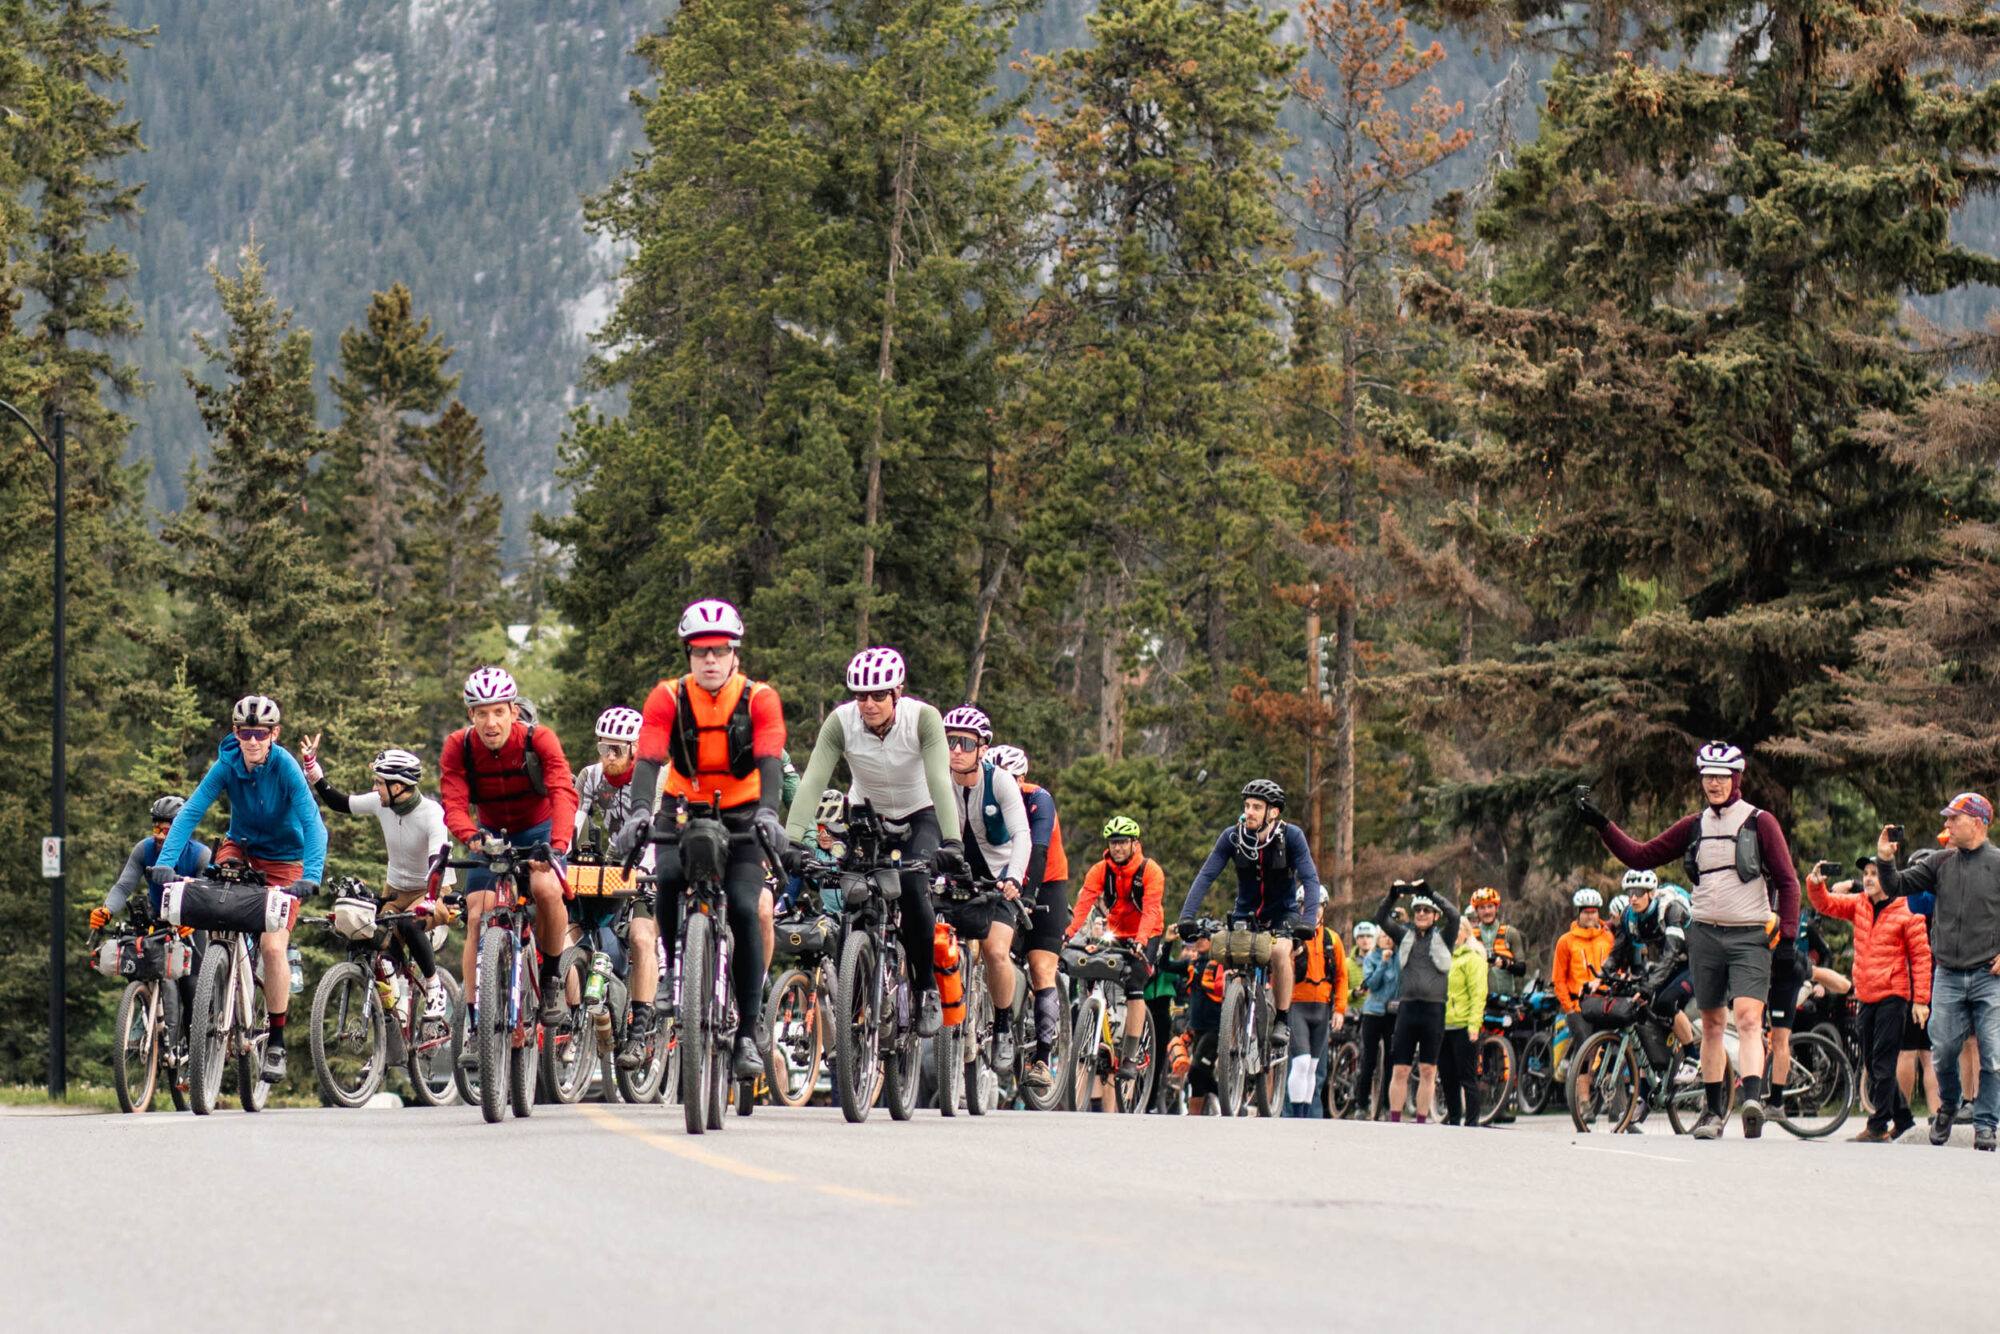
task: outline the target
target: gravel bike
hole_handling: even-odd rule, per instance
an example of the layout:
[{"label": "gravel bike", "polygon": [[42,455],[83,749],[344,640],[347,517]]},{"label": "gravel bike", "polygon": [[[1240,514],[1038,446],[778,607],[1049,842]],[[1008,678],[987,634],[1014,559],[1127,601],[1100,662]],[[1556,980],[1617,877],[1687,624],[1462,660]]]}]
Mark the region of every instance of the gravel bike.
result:
[{"label": "gravel bike", "polygon": [[[268,1037],[267,1005],[257,974],[254,935],[235,931],[211,931],[197,979],[190,1019],[189,1050],[189,1102],[196,1115],[209,1115],[219,1104],[225,1068],[233,1062],[238,1103],[245,1112],[260,1112],[268,1102],[270,1087],[259,1076]],[[207,879],[221,883],[262,887],[267,883],[263,874],[246,864],[232,861],[213,864],[203,873]]]},{"label": "gravel bike", "polygon": [[399,922],[420,920],[413,912],[382,913],[380,902],[359,879],[336,882],[334,911],[325,916],[300,918],[300,925],[324,926],[345,944],[347,958],[324,971],[314,988],[308,1033],[315,1076],[323,1101],[334,1107],[360,1108],[385,1085],[389,1070],[403,1069],[416,1100],[424,1106],[449,1106],[459,1099],[454,1073],[453,1030],[463,1000],[458,982],[442,969],[437,970],[449,1004],[442,1018],[424,1014],[425,982],[392,930]]},{"label": "gravel bike", "polygon": [[579,927],[579,942],[566,947],[558,961],[557,975],[564,989],[564,1018],[558,1025],[544,1027],[541,1061],[541,1084],[553,1101],[569,1105],[580,1101],[598,1079],[606,1101],[642,1103],[658,1100],[670,1057],[670,1041],[656,1013],[639,1066],[629,1069],[620,1067],[615,1056],[628,1028],[630,1006],[629,969],[642,967],[658,969],[657,959],[630,957],[630,923],[639,906],[651,904],[652,892],[631,875],[585,852],[571,859],[569,882],[574,894],[570,920]]},{"label": "gravel bike", "polygon": [[839,921],[820,906],[825,902],[821,887],[830,879],[837,883],[838,867],[815,861],[801,870],[804,885],[794,909],[773,923],[777,954],[793,961],[775,980],[764,1011],[764,1056],[771,1099],[775,1105],[797,1107],[806,1105],[817,1091],[826,1060],[836,989],[836,960],[840,947]]},{"label": "gravel bike", "polygon": [[850,1124],[865,1121],[879,1089],[893,1120],[908,1120],[916,1107],[921,1073],[917,1031],[917,1004],[900,936],[901,875],[906,872],[929,873],[922,860],[905,860],[899,842],[909,834],[909,825],[884,818],[863,804],[852,809],[841,860],[842,941],[834,1008],[835,1092],[845,1118]]},{"label": "gravel bike", "polygon": [[1275,1009],[1268,970],[1274,948],[1291,948],[1291,940],[1255,928],[1255,919],[1232,914],[1210,938],[1211,956],[1224,965],[1225,979],[1215,1071],[1221,1115],[1228,1116],[1247,1114],[1252,1107],[1258,1116],[1271,1116],[1282,1101],[1278,1087],[1284,1076],[1282,1062],[1273,1060],[1273,1026]]},{"label": "gravel bike", "polygon": [[1156,1076],[1154,1022],[1149,1008],[1140,1006],[1141,1026],[1129,1058],[1123,1053],[1129,1039],[1125,982],[1133,967],[1143,965],[1143,952],[1135,942],[1110,937],[1063,948],[1059,965],[1076,981],[1081,997],[1072,1043],[1076,1110],[1093,1111],[1101,1089],[1111,1087],[1118,1112],[1143,1112],[1150,1101]]},{"label": "gravel bike", "polygon": [[91,935],[90,947],[95,966],[104,976],[128,978],[116,1008],[112,1054],[113,1089],[123,1113],[149,1112],[162,1071],[176,1110],[187,1110],[189,1097],[184,1074],[187,1061],[179,980],[193,970],[192,946],[174,927],[154,920],[142,888],[130,901],[130,923]]},{"label": "gravel bike", "polygon": [[476,1071],[476,1092],[484,1121],[498,1123],[510,1108],[518,1119],[531,1117],[535,1098],[540,1025],[539,953],[534,938],[535,908],[528,885],[534,863],[550,863],[556,854],[546,842],[525,850],[505,844],[491,855],[447,861],[454,869],[484,869],[490,873],[494,903],[482,917],[473,992],[466,1009],[465,1040],[472,1044]]},{"label": "gravel bike", "polygon": [[[1012,1104],[1020,1091],[1026,1050],[1023,1019],[1033,1022],[1025,971],[1010,959],[1008,965],[1013,970],[1015,1003],[1010,1012],[1015,1058],[1004,1070],[996,1055],[999,1026],[980,943],[959,938],[953,928],[964,988],[964,1015],[959,1024],[946,1024],[933,1041],[940,1112],[949,1117],[961,1106],[972,1116]],[[937,878],[933,885],[940,922],[948,925],[953,910],[994,909],[996,920],[1018,921],[1014,910],[1030,910],[1034,906],[1025,899],[1010,901],[996,889],[992,878]]]}]

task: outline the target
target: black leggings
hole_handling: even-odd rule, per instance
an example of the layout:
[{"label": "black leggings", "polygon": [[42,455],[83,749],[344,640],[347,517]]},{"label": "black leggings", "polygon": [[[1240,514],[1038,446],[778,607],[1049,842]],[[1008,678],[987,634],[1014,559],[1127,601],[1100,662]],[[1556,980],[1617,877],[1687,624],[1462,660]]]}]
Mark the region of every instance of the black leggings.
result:
[{"label": "black leggings", "polygon": [[1480,1115],[1479,1071],[1476,1044],[1464,1028],[1452,1028],[1445,1031],[1438,1071],[1438,1078],[1444,1101],[1447,1123],[1477,1126]]},{"label": "black leggings", "polygon": [[416,919],[406,919],[395,923],[395,932],[409,952],[411,958],[424,978],[431,979],[436,976],[437,966],[428,931]]},{"label": "black leggings", "polygon": [[1373,1107],[1374,1082],[1379,1069],[1387,1065],[1387,1049],[1394,1026],[1394,1016],[1382,1014],[1362,1014],[1360,1022],[1360,1055],[1356,1086],[1357,1105],[1364,1116],[1369,1115]]},{"label": "black leggings", "polygon": [[[733,839],[724,883],[727,919],[733,938],[731,978],[739,1013],[738,1037],[750,1036],[761,1014],[766,967],[758,908],[765,875],[765,861],[754,840]],[[670,842],[657,845],[656,870],[661,891],[656,919],[668,958],[675,956],[687,882],[681,868],[679,848]],[[747,831],[748,820],[724,819],[733,834]]]},{"label": "black leggings", "polygon": [[[935,987],[933,950],[936,920],[928,873],[924,871],[906,871],[900,876],[901,892],[898,902],[901,916],[901,936],[913,991],[919,996]],[[935,808],[927,807],[896,822],[908,825],[910,831],[900,843],[905,859],[929,863],[934,859],[942,841]]]}]

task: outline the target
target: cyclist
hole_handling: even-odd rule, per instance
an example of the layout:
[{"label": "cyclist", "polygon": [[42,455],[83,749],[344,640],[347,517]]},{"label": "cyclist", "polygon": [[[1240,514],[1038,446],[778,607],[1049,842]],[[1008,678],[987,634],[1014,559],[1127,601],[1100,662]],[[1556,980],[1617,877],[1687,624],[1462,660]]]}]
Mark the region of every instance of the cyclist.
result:
[{"label": "cyclist", "polygon": [[1501,894],[1497,888],[1483,887],[1473,891],[1470,903],[1480,931],[1480,939],[1489,960],[1488,995],[1510,997],[1516,993],[1520,981],[1528,972],[1527,953],[1518,932],[1500,920]]},{"label": "cyclist", "polygon": [[[1611,951],[1614,938],[1601,922],[1602,896],[1597,890],[1582,886],[1573,893],[1572,902],[1577,914],[1574,925],[1556,942],[1550,980],[1570,1036],[1572,1053],[1579,1050],[1593,1028],[1580,1009],[1582,994],[1593,988]],[[1590,1084],[1587,1074],[1579,1086],[1587,1096]]]},{"label": "cyclist", "polygon": [[[380,823],[387,851],[384,908],[390,912],[412,912],[423,918],[443,918],[444,910],[436,898],[443,886],[455,882],[455,873],[439,864],[449,855],[450,840],[441,805],[418,791],[423,771],[420,758],[407,750],[391,749],[378,753],[371,763],[374,791],[351,795],[335,790],[316,757],[320,737],[317,733],[303,741],[300,758],[317,797],[328,809],[351,815],[374,815]],[[412,919],[397,922],[394,929],[425,981],[425,1021],[435,1023],[449,1021],[449,1001],[437,965],[426,922]]]},{"label": "cyclist", "polygon": [[[92,909],[88,921],[91,931],[102,930],[111,917],[125,908],[133,891],[146,883],[148,902],[156,916],[160,907],[160,891],[148,881],[148,869],[154,864],[158,849],[170,832],[172,822],[185,803],[181,797],[170,794],[156,799],[149,810],[153,833],[135,845],[100,907]],[[189,878],[199,875],[211,863],[212,851],[207,844],[190,838],[173,867],[175,878]],[[198,969],[192,969],[176,983],[176,994],[180,1002],[175,1027],[175,1042],[184,1041]],[[197,959],[206,946],[206,932],[190,933]]]},{"label": "cyclist", "polygon": [[[986,713],[973,706],[962,706],[945,713],[943,721],[961,826],[967,832],[966,853],[974,873],[995,879],[1000,893],[1008,900],[1019,899],[1033,852],[1026,807],[1017,780],[985,758],[993,731]],[[953,925],[963,940],[980,942],[989,991],[995,1007],[996,1064],[1011,1069],[1015,1058],[1012,1018],[1014,979],[1011,949],[1015,931],[1012,909],[968,906],[953,909]]]},{"label": "cyclist", "polygon": [[[1251,919],[1253,929],[1298,937],[1311,934],[1322,890],[1303,830],[1281,819],[1287,794],[1275,781],[1259,778],[1242,788],[1243,814],[1235,824],[1221,832],[1183,902],[1178,928],[1184,941],[1196,935],[1196,913],[1212,882],[1233,861],[1238,885],[1232,915]],[[1280,948],[1272,950],[1271,967],[1274,1007],[1271,1059],[1282,1063],[1289,1054],[1289,1014],[1294,978],[1292,950]]]},{"label": "cyclist", "polygon": [[[440,753],[440,791],[447,829],[476,854],[493,855],[506,845],[525,850],[547,843],[553,851],[552,861],[530,863],[529,891],[536,910],[534,932],[541,954],[542,1020],[553,1025],[563,1019],[563,998],[556,976],[568,926],[563,860],[573,835],[577,799],[571,771],[557,736],[550,730],[517,715],[518,686],[506,669],[491,665],[471,672],[461,691],[470,724],[446,737]],[[462,960],[464,978],[476,977],[482,917],[497,903],[492,874],[483,867],[468,871],[465,883],[466,934]],[[476,1060],[475,1044],[466,1042],[461,1060],[468,1065]],[[467,1032],[476,1026],[475,1008],[467,1003]]]},{"label": "cyclist", "polygon": [[[818,796],[844,758],[852,779],[850,801],[866,803],[886,818],[910,827],[902,842],[903,856],[949,874],[964,870],[965,860],[942,720],[935,707],[905,694],[907,671],[901,655],[891,648],[873,646],[858,653],[847,666],[847,684],[852,698],[830,712],[820,730],[787,821],[787,831],[795,842],[803,839],[817,810]],[[902,874],[901,933],[912,986],[921,998],[917,1031],[920,1036],[935,1036],[942,1024],[942,1006],[936,989],[933,958],[935,918],[926,872],[913,869]]]},{"label": "cyclist", "polygon": [[[745,631],[740,612],[726,600],[704,599],[687,606],[677,628],[690,668],[684,677],[662,681],[648,694],[638,739],[632,829],[656,804],[656,793],[701,803],[720,802],[719,818],[739,838],[733,838],[725,887],[728,923],[735,942],[730,975],[739,1015],[731,1071],[741,1080],[766,1072],[755,1036],[761,1014],[767,962],[759,906],[765,887],[767,857],[777,858],[788,845],[779,813],[784,783],[785,725],[778,691],[767,683],[751,681],[740,669],[740,648]],[[687,886],[676,847],[658,846],[659,931],[669,958],[677,951],[681,897]]]},{"label": "cyclist", "polygon": [[[233,705],[231,733],[219,744],[218,758],[174,818],[149,874],[156,886],[172,880],[197,827],[217,798],[229,800],[229,831],[213,856],[215,861],[241,860],[262,873],[268,885],[285,890],[298,902],[318,893],[326,852],[326,832],[302,768],[278,743],[281,717],[278,703],[263,695],[247,695]],[[290,987],[288,927],[261,933],[258,946],[269,1021],[269,1040],[259,1075],[266,1082],[278,1082],[286,1074],[285,1034]]]},{"label": "cyclist", "polygon": [[1576,789],[1577,812],[1618,859],[1632,869],[1654,869],[1680,858],[1693,886],[1692,922],[1687,931],[1689,965],[1695,1000],[1702,1013],[1701,1071],[1706,1105],[1692,1132],[1696,1139],[1718,1139],[1725,1125],[1727,1054],[1723,1039],[1731,996],[1743,1090],[1742,1124],[1745,1138],[1759,1138],[1765,1119],[1763,1010],[1771,986],[1773,949],[1792,950],[1798,927],[1800,892],[1787,841],[1775,817],[1741,798],[1746,761],[1740,748],[1716,740],[1700,748],[1695,759],[1705,806],[1643,845],[1623,832],[1591,802],[1588,786]]},{"label": "cyclist", "polygon": [[[1341,1029],[1347,1008],[1348,968],[1341,936],[1324,924],[1325,899],[1320,900],[1313,936],[1294,945],[1295,977],[1290,1014],[1292,1069],[1288,1074],[1288,1097],[1285,1115],[1297,1118],[1318,1118],[1325,1114],[1319,1095],[1329,1069],[1326,1058],[1332,1036]],[[1308,1097],[1295,1096],[1303,1089]]]},{"label": "cyclist", "polygon": [[1360,958],[1364,997],[1361,1008],[1360,1039],[1361,1052],[1357,1070],[1355,1114],[1366,1121],[1374,1118],[1374,1087],[1379,1069],[1387,1067],[1400,995],[1400,967],[1393,938],[1366,920],[1355,926],[1355,951]]},{"label": "cyclist", "polygon": [[[643,723],[641,712],[623,705],[604,710],[594,724],[598,760],[582,769],[575,778],[578,800],[572,847],[589,846],[601,856],[610,857],[611,840],[643,809],[635,793],[636,751]],[[615,1058],[622,1069],[635,1069],[642,1063],[654,1021],[659,981],[657,907],[651,895],[643,892],[634,897],[628,929],[625,976],[630,999],[624,1040]],[[578,940],[591,940],[611,925],[621,908],[613,901],[579,911],[588,918],[578,923]]]},{"label": "cyclist", "polygon": [[[1437,1064],[1443,1043],[1449,975],[1460,915],[1447,899],[1431,891],[1424,880],[1393,882],[1377,915],[1394,944],[1399,971],[1399,994],[1391,1051],[1390,1121],[1400,1122],[1412,1063],[1419,1071],[1418,1105],[1413,1114],[1416,1124],[1425,1123],[1433,1103]],[[1409,925],[1400,924],[1393,916],[1397,898],[1410,894]]]},{"label": "cyclist", "polygon": [[[1139,1036],[1144,1027],[1146,989],[1158,964],[1164,921],[1165,875],[1157,862],[1145,856],[1140,842],[1141,826],[1129,816],[1113,815],[1102,828],[1106,843],[1105,857],[1094,864],[1086,874],[1065,933],[1074,945],[1087,945],[1084,934],[1094,906],[1104,900],[1106,935],[1140,945],[1143,956],[1134,962],[1125,979],[1126,1018],[1121,1059],[1129,1062],[1136,1056]],[[1103,1090],[1105,1110],[1116,1110],[1115,1090],[1108,1086]]]},{"label": "cyclist", "polygon": [[1064,1012],[1057,985],[1058,952],[1063,938],[1064,915],[1068,910],[1068,869],[1058,811],[1052,793],[1026,779],[1030,759],[1018,746],[992,746],[988,757],[1018,780],[1028,812],[1032,849],[1026,880],[1037,906],[1026,932],[1026,963],[1036,1022],[1034,1048],[1023,1078],[1036,1089],[1048,1089],[1053,1081],[1046,1060],[1055,1043]]},{"label": "cyclist", "polygon": [[1622,884],[1625,909],[1612,915],[1614,942],[1603,967],[1608,970],[1642,974],[1642,985],[1650,998],[1649,1009],[1663,1022],[1671,1023],[1676,1043],[1692,1044],[1694,1030],[1683,1009],[1692,995],[1686,960],[1686,930],[1691,918],[1686,904],[1676,894],[1661,891],[1655,872],[1626,871]]}]

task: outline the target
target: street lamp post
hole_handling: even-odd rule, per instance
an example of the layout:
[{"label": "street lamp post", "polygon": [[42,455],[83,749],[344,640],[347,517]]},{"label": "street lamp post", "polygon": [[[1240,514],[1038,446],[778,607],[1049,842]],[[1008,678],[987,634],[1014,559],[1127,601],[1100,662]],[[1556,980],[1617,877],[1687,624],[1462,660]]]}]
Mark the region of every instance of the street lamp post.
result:
[{"label": "street lamp post", "polygon": [[55,480],[54,523],[53,702],[51,796],[52,836],[56,847],[53,869],[45,854],[44,872],[51,880],[49,962],[50,967],[48,1088],[51,1099],[62,1099],[66,1091],[65,929],[66,925],[66,491],[65,415],[59,407],[51,413],[53,446],[17,407],[0,399],[0,408],[21,422],[53,465]]}]

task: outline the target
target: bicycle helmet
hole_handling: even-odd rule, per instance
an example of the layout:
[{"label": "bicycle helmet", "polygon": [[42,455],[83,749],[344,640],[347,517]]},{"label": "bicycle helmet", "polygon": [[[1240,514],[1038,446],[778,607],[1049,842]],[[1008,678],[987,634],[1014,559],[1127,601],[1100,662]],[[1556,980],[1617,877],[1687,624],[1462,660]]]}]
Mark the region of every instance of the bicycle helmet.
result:
[{"label": "bicycle helmet", "polygon": [[1114,815],[1104,824],[1102,832],[1106,840],[1119,838],[1136,839],[1141,836],[1141,827],[1137,821],[1128,816]]},{"label": "bicycle helmet", "polygon": [[1470,905],[1477,906],[1488,903],[1498,905],[1501,901],[1501,896],[1497,888],[1489,887],[1482,887],[1474,891],[1470,899]]},{"label": "bicycle helmet", "polygon": [[906,666],[903,658],[895,649],[883,647],[874,647],[861,650],[848,664],[846,676],[848,689],[852,692],[871,691],[902,688],[906,681]]},{"label": "bicycle helmet", "polygon": [[1629,907],[1629,900],[1626,895],[1622,894],[1613,897],[1608,906],[1607,915],[1610,919],[1622,920]]},{"label": "bicycle helmet", "polygon": [[992,737],[992,729],[989,717],[977,706],[963,705],[948,711],[943,717],[943,726],[946,731],[969,731],[978,736],[982,744],[990,744]]},{"label": "bicycle helmet", "polygon": [[272,727],[279,724],[281,716],[278,704],[268,697],[254,694],[239,699],[232,708],[232,727]]},{"label": "bicycle helmet", "polygon": [[696,638],[724,637],[732,648],[739,647],[745,632],[741,615],[730,602],[717,599],[707,599],[693,603],[685,609],[678,625],[678,635],[684,644]]},{"label": "bicycle helmet", "polygon": [[169,794],[161,797],[151,804],[150,817],[154,823],[171,823],[179,813],[185,804],[181,796]]},{"label": "bicycle helmet", "polygon": [[1573,907],[1580,911],[1586,908],[1602,909],[1604,901],[1600,893],[1595,889],[1584,887],[1576,890],[1572,898]]},{"label": "bicycle helmet", "polygon": [[1356,923],[1353,929],[1353,933],[1356,939],[1367,937],[1371,938],[1379,935],[1379,930],[1372,922],[1364,920]]},{"label": "bicycle helmet", "polygon": [[1642,891],[1650,893],[1658,889],[1659,883],[1656,873],[1651,870],[1628,870],[1622,878],[1621,889],[1628,894]]},{"label": "bicycle helmet", "polygon": [[1021,748],[1010,745],[992,746],[988,753],[988,758],[999,768],[1018,778],[1026,777],[1029,766],[1029,758]]},{"label": "bicycle helmet", "polygon": [[1240,794],[1243,799],[1259,799],[1274,807],[1283,808],[1286,802],[1286,794],[1284,789],[1274,781],[1260,778],[1252,780],[1243,787]]},{"label": "bicycle helmet", "polygon": [[1696,757],[1698,774],[1703,776],[1737,774],[1745,770],[1746,764],[1743,752],[1734,745],[1719,741],[1712,741],[1699,749]]},{"label": "bicycle helmet", "polygon": [[478,668],[469,676],[464,684],[462,698],[466,707],[470,708],[485,704],[517,701],[520,695],[515,680],[506,669],[496,666]]},{"label": "bicycle helmet", "polygon": [[514,702],[516,713],[521,721],[532,727],[538,725],[538,708],[529,698],[519,697]]},{"label": "bicycle helmet", "polygon": [[375,777],[388,781],[414,787],[421,781],[422,763],[419,757],[407,750],[392,748],[378,753],[371,765],[371,771]]},{"label": "bicycle helmet", "polygon": [[847,812],[846,798],[840,790],[835,788],[826,788],[821,794],[815,813],[815,824],[833,827],[844,824]]},{"label": "bicycle helmet", "polygon": [[642,715],[636,710],[623,706],[615,706],[602,712],[595,723],[595,736],[602,740],[631,744],[636,742],[642,725]]}]

